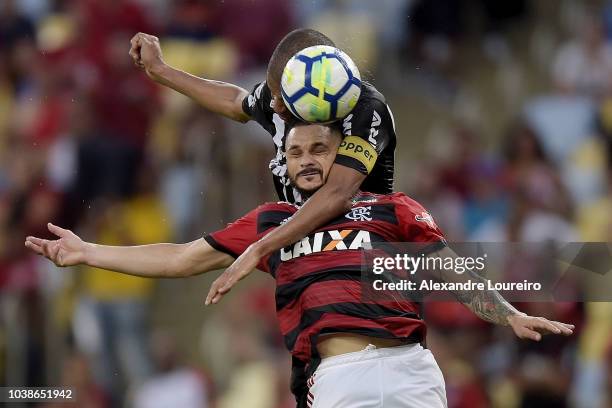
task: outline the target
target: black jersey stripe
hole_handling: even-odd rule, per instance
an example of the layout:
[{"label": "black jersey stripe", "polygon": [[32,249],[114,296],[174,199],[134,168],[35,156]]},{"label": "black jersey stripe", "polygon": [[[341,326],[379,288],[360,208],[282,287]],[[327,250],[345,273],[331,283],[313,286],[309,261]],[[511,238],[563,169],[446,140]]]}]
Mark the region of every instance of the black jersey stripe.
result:
[{"label": "black jersey stripe", "polygon": [[276,290],[276,307],[278,312],[294,300],[299,298],[304,290],[310,285],[316,282],[320,282],[334,280],[342,281],[347,280],[359,281],[361,276],[361,265],[349,266],[338,267],[322,270],[315,273],[306,275],[290,283],[278,286]]},{"label": "black jersey stripe", "polygon": [[300,333],[320,319],[324,313],[332,313],[370,320],[380,319],[387,317],[401,317],[413,319],[420,319],[418,315],[415,313],[389,308],[381,305],[373,304],[345,302],[347,303],[335,303],[321,306],[305,310],[301,317],[300,322],[296,327],[284,336],[286,346],[291,350],[293,350]]},{"label": "black jersey stripe", "polygon": [[[319,332],[318,337],[325,334],[342,333],[349,333],[362,335],[370,337],[389,339],[398,339],[397,335],[388,330],[380,328],[349,328],[341,327],[343,328],[325,327]],[[404,341],[407,344],[418,343],[422,341],[422,335],[419,330],[416,330],[408,336],[399,339]],[[316,342],[312,343],[316,345]]]},{"label": "black jersey stripe", "polygon": [[257,233],[260,234],[271,228],[279,226],[282,222],[293,215],[294,213],[290,211],[273,210],[271,211],[263,211],[258,214],[257,221]]}]

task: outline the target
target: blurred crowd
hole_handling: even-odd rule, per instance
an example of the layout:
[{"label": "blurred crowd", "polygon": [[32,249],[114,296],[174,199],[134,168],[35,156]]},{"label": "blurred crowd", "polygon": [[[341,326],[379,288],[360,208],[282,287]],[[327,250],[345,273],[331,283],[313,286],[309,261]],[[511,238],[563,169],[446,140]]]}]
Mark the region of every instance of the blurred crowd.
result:
[{"label": "blurred crowd", "polygon": [[[266,165],[273,153],[270,137],[255,125],[238,125],[205,112],[184,97],[154,84],[128,58],[129,38],[139,30],[160,36],[166,62],[202,77],[230,81],[249,89],[264,77],[267,60],[279,39],[293,28],[307,25],[327,34],[356,61],[362,73],[385,94],[397,120],[396,189],[407,193],[427,206],[450,241],[612,241],[612,2],[499,0],[109,0],[1,0],[0,5],[0,385],[68,385],[76,388],[80,407],[153,406],[282,408],[294,406],[288,387],[290,362],[275,325],[272,279],[253,276],[220,305],[206,311],[202,304],[211,277],[172,281],[155,281],[109,273],[89,267],[59,269],[23,248],[25,235],[49,237],[47,221],[72,229],[85,240],[115,245],[189,241],[216,229],[264,201],[276,200]],[[458,303],[427,304],[428,342],[445,375],[450,407],[612,407],[612,305],[607,303],[520,303],[521,311],[577,324],[576,334],[569,338],[546,337],[538,344],[515,340],[509,330],[483,323]]]}]

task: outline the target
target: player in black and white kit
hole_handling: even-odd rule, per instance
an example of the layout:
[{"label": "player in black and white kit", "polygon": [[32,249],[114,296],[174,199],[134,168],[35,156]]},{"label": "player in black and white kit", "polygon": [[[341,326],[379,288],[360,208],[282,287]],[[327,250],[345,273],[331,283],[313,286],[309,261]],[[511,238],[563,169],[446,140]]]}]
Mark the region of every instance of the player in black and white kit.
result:
[{"label": "player in black and white kit", "polygon": [[255,86],[250,93],[242,88],[232,84],[200,78],[168,66],[163,60],[160,46],[157,37],[139,32],[131,40],[130,56],[153,80],[188,96],[210,111],[240,122],[255,120],[271,134],[276,148],[276,155],[270,164],[276,189],[281,200],[301,205],[299,211],[287,222],[249,247],[217,280],[222,281],[221,292],[228,292],[234,284],[253,270],[261,258],[302,238],[319,226],[344,213],[350,206],[350,201],[359,189],[374,193],[389,194],[393,189],[394,154],[396,139],[393,118],[383,95],[370,84],[363,82],[360,97],[355,107],[343,121],[343,139],[326,185],[304,204],[298,192],[291,187],[286,172],[285,155],[283,145],[287,133],[296,119],[285,106],[281,96],[280,87],[282,72],[289,59],[298,52],[310,46],[319,45],[335,46],[330,39],[318,31],[307,29],[298,29],[290,33],[281,40],[272,55],[268,65],[266,80]]},{"label": "player in black and white kit", "polygon": [[[336,163],[353,169],[366,176],[359,189],[379,194],[387,194],[393,192],[394,155],[396,140],[393,116],[383,96],[372,84],[362,81],[361,96],[356,106],[342,122],[344,145],[340,148]],[[280,199],[292,203],[302,203],[302,198],[296,190],[290,186],[286,171],[286,160],[283,147],[285,137],[296,118],[285,122],[271,108],[272,98],[270,90],[265,81],[256,85],[248,96],[243,101],[242,109],[272,135],[276,150],[276,157],[270,161],[270,169],[273,173],[275,186]],[[372,149],[375,153],[371,159],[357,153],[360,149]]]}]

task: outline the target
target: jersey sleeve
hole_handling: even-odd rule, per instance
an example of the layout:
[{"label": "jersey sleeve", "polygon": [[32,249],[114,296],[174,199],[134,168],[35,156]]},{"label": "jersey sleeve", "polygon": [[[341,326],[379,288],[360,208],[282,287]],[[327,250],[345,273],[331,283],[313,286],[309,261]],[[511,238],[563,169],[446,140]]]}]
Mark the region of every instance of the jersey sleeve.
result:
[{"label": "jersey sleeve", "polygon": [[211,246],[217,250],[228,254],[235,258],[239,256],[253,243],[259,238],[257,232],[257,217],[258,209],[255,209],[233,222],[228,224],[225,228],[211,233],[204,236],[204,238]]},{"label": "jersey sleeve", "polygon": [[[267,205],[265,204],[255,209],[233,222],[228,224],[225,228],[219,230],[205,235],[204,240],[216,250],[228,254],[237,259],[249,246],[257,241],[279,224],[266,224],[266,211]],[[267,261],[268,257],[264,257],[256,268],[265,272],[270,272]],[[263,213],[264,217],[260,217]]]},{"label": "jersey sleeve", "polygon": [[342,130],[344,138],[339,148],[335,161],[337,163],[355,169],[366,176],[371,172],[380,154],[389,144],[393,136],[394,129],[393,120],[386,104],[378,98],[369,97],[359,101],[351,113],[342,121]]},{"label": "jersey sleeve", "polygon": [[271,134],[275,134],[275,126],[273,120],[273,111],[270,105],[272,97],[269,89],[265,81],[255,85],[250,93],[242,100],[242,108],[245,114],[258,123]]},{"label": "jersey sleeve", "polygon": [[438,250],[447,245],[444,235],[429,212],[419,203],[402,194],[398,194],[396,200],[396,215],[399,221],[401,230],[401,236],[404,242],[417,243],[424,244],[423,248],[428,250],[424,252],[432,252]]}]

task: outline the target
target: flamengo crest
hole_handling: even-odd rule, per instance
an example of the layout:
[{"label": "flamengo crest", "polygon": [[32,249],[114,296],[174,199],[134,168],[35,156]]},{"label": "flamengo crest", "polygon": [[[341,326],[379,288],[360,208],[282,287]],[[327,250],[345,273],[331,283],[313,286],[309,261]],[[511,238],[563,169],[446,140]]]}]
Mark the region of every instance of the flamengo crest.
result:
[{"label": "flamengo crest", "polygon": [[354,221],[372,221],[371,210],[371,206],[366,206],[368,207],[356,207],[351,210],[352,211],[348,213],[344,216],[347,218]]}]

